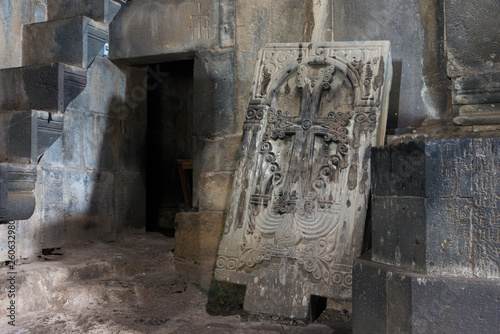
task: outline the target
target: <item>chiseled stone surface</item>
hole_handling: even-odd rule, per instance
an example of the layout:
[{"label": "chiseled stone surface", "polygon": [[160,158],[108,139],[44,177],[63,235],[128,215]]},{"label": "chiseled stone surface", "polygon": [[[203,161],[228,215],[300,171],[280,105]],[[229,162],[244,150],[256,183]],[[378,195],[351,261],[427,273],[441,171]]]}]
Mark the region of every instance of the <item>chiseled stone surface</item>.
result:
[{"label": "chiseled stone surface", "polygon": [[372,157],[373,192],[372,203],[372,240],[374,261],[397,266],[409,270],[432,274],[460,275],[493,278],[500,278],[499,239],[500,230],[498,216],[500,186],[498,177],[500,165],[500,138],[463,138],[455,139],[422,141],[374,149]]},{"label": "chiseled stone surface", "polygon": [[389,90],[391,81],[390,42],[348,42],[342,43],[292,44],[269,44],[261,51],[254,79],[254,84],[244,126],[241,157],[236,172],[228,215],[217,259],[216,279],[248,285],[244,308],[251,312],[273,314],[305,319],[310,317],[310,296],[315,295],[347,300],[351,299],[352,261],[360,254],[370,185],[370,147],[383,143]]},{"label": "chiseled stone surface", "polygon": [[62,20],[42,22],[25,25],[23,28],[23,66],[30,66],[48,64],[60,62],[69,65],[77,66],[84,69],[88,68],[108,40],[108,26],[104,24],[82,16]]},{"label": "chiseled stone surface", "polygon": [[500,284],[499,280],[428,275],[405,270],[397,267],[381,264],[370,260],[370,253],[367,253],[355,261],[353,292],[353,332],[362,334],[367,333],[406,333],[410,334],[445,333],[493,333],[498,331],[498,312],[500,308]]}]

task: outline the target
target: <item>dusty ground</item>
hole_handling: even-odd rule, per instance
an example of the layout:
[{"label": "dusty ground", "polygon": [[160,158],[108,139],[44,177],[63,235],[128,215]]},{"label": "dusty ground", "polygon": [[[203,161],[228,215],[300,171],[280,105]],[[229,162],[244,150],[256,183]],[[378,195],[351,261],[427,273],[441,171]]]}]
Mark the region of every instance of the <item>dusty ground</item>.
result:
[{"label": "dusty ground", "polygon": [[[242,288],[214,283],[214,288],[208,293],[191,284],[175,271],[173,252],[174,240],[155,233],[129,236],[119,241],[106,244],[97,242],[78,248],[47,251],[37,263],[21,264],[16,267],[17,306],[15,327],[9,325],[4,305],[8,305],[7,291],[3,285],[0,296],[0,332],[5,333],[216,333],[268,333],[272,334],[281,333],[350,333],[350,315],[333,310],[326,310],[316,321],[308,323],[275,317],[248,314],[241,309]],[[4,265],[0,270],[0,278],[4,283],[9,269]]]}]

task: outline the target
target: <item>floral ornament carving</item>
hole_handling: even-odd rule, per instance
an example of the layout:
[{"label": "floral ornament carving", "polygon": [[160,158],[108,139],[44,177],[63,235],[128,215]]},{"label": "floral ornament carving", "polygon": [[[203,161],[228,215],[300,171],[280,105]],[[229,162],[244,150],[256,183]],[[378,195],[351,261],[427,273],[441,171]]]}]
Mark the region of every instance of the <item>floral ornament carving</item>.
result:
[{"label": "floral ornament carving", "polygon": [[263,53],[264,62],[261,73],[260,73],[258,93],[255,97],[262,97],[266,95],[267,91],[272,75],[279,71],[288,61],[296,56],[298,52],[297,50],[281,50],[273,51],[269,50]]}]

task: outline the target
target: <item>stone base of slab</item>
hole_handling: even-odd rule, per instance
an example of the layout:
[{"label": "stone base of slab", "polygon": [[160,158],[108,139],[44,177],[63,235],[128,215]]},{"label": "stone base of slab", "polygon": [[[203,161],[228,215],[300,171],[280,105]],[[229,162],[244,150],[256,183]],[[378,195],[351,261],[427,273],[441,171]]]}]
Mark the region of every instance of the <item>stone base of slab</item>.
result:
[{"label": "stone base of slab", "polygon": [[177,270],[187,276],[189,281],[197,284],[202,288],[208,290],[212,279],[217,255],[218,246],[222,236],[225,219],[225,214],[221,212],[185,212],[176,214],[175,249],[175,260]]},{"label": "stone base of slab", "polygon": [[459,276],[432,276],[404,270],[397,267],[381,264],[371,260],[371,253],[367,253],[354,262],[353,279],[353,333],[371,333],[491,333],[499,331],[498,312],[500,308],[500,279],[483,279]]}]

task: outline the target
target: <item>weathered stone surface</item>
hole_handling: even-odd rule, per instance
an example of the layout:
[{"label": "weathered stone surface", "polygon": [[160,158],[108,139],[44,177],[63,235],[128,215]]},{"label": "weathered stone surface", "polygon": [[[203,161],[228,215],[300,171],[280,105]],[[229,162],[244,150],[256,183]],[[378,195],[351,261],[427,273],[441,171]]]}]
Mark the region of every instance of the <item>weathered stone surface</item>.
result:
[{"label": "weathered stone surface", "polygon": [[448,74],[452,79],[452,92],[454,115],[454,122],[461,125],[482,124],[500,124],[500,27],[497,18],[500,7],[499,2],[488,0],[480,0],[473,3],[463,0],[446,0],[446,26],[447,66]]},{"label": "weathered stone surface", "polygon": [[78,97],[74,99],[67,109],[79,112],[89,112],[129,120],[138,120],[145,119],[146,115],[147,93],[149,88],[147,78],[149,73],[162,80],[162,76],[168,75],[155,68],[149,70],[144,67],[132,67],[114,64],[106,57],[97,56],[92,64],[87,71],[87,85]]},{"label": "weathered stone surface", "polygon": [[0,113],[0,127],[4,130],[0,134],[0,161],[5,162],[32,164],[36,164],[48,148],[59,138],[62,133],[63,127],[63,118],[62,114],[52,114],[45,112],[31,110],[27,111],[17,111]]},{"label": "weathered stone surface", "polygon": [[120,128],[118,119],[109,117],[102,115],[86,112],[83,116],[83,133],[86,134],[83,138],[83,156],[86,168],[96,170],[113,170],[117,151],[114,144],[114,135]]},{"label": "weathered stone surface", "polygon": [[120,9],[121,5],[121,1],[107,0],[75,1],[73,0],[47,0],[47,11],[48,21],[60,20],[77,16],[85,16],[97,21],[109,24]]},{"label": "weathered stone surface", "polygon": [[90,66],[94,59],[107,41],[108,37],[108,30],[107,25],[94,21],[86,17],[81,16],[62,20],[43,22],[26,25],[23,28],[23,66],[31,66],[55,63],[62,63],[86,69]]},{"label": "weathered stone surface", "polygon": [[83,145],[83,113],[76,112],[69,110],[65,115],[64,124],[65,129],[62,136],[62,155],[64,166],[71,168],[79,168],[83,167],[82,145]]},{"label": "weathered stone surface", "polygon": [[[362,266],[358,264],[353,267],[353,275],[356,279],[353,282],[353,324],[357,330],[362,330],[365,328],[370,328],[370,333],[388,333],[385,321],[374,321],[374,319],[388,319],[388,310],[386,306],[387,298],[387,279],[385,273],[372,266]],[[365,287],[369,284],[369,290]],[[360,261],[355,259],[355,263]]]},{"label": "weathered stone surface", "polygon": [[424,224],[421,223],[425,221],[425,200],[422,198],[411,197],[407,198],[389,197],[381,199],[373,199],[372,210],[372,245],[374,254],[374,260],[384,262],[390,259],[392,264],[415,270],[418,268],[425,268],[426,262],[426,229]]},{"label": "weathered stone surface", "polygon": [[115,173],[114,179],[115,183],[114,192],[114,215],[116,223],[116,229],[118,233],[128,230],[135,229],[144,229],[145,225],[146,211],[146,177],[144,173],[128,172]]},{"label": "weathered stone surface", "polygon": [[484,0],[480,0],[473,3],[465,0],[445,0],[446,10],[446,40],[448,55],[448,74],[452,77],[457,77],[473,73],[484,72],[496,72],[500,71],[500,47],[498,33],[500,29],[497,18],[500,7],[497,1]]},{"label": "weathered stone surface", "polygon": [[[193,93],[195,97],[193,103],[193,119],[204,120],[199,122],[195,121],[193,125],[193,134],[197,140],[210,140],[235,133],[237,124],[233,98],[234,76],[234,70],[235,62],[233,49],[224,49],[223,51],[217,52],[208,51],[204,52],[200,52],[194,63],[193,78]],[[195,163],[193,167],[193,202],[198,203],[198,193],[202,191],[199,187],[199,180],[203,172],[210,171],[201,163]],[[200,157],[205,153],[201,151],[202,147],[197,146],[193,156],[196,158]]]},{"label": "weathered stone surface", "polygon": [[193,80],[193,91],[198,92],[203,92],[193,102],[193,108],[197,111],[197,115],[204,122],[196,122],[193,129],[195,136],[214,137],[218,135],[229,135],[235,133],[235,120],[232,88],[234,85],[233,73],[235,64],[234,55],[234,50],[226,50],[222,52],[200,52],[194,63]]},{"label": "weathered stone surface", "polygon": [[66,227],[66,242],[77,244],[83,243],[92,239],[104,241],[111,241],[116,239],[116,231],[115,224],[111,223],[115,221],[113,208],[114,196],[112,189],[114,188],[114,174],[111,172],[86,172],[64,171],[64,184],[63,188],[65,204],[63,216]]},{"label": "weathered stone surface", "polygon": [[236,1],[232,0],[219,0],[220,5],[219,6],[219,31],[220,45],[222,48],[233,47],[235,44],[235,23],[236,19],[235,10],[235,5]]},{"label": "weathered stone surface", "polygon": [[[61,247],[66,241],[66,236],[68,228],[64,218],[65,213],[65,207],[75,200],[67,196],[65,190],[65,174],[63,170],[59,169],[43,168],[39,173],[39,178],[41,178],[41,188],[37,191],[38,199],[37,206],[39,207],[42,227],[40,241],[42,249]],[[58,188],[58,192],[53,190]]]},{"label": "weathered stone surface", "polygon": [[353,333],[360,333],[489,333],[498,331],[498,312],[500,308],[500,282],[496,280],[472,278],[466,279],[458,277],[424,275],[371,261],[368,253],[361,258],[355,261],[353,292]]},{"label": "weathered stone surface", "polygon": [[219,1],[209,0],[196,1],[192,0],[145,0],[143,1],[132,1],[124,4],[110,26],[110,58],[130,63],[160,62],[185,57],[194,51],[213,48],[219,44]]},{"label": "weathered stone surface", "polygon": [[229,212],[218,254],[216,278],[248,285],[244,308],[250,312],[274,314],[304,319],[310,317],[310,296],[315,295],[347,300],[351,298],[352,260],[360,254],[370,185],[370,146],[383,143],[391,69],[389,42],[354,42],[349,43],[287,44],[271,44],[262,50],[255,74],[253,90],[244,125],[242,152],[235,177]]},{"label": "weathered stone surface", "polygon": [[0,222],[7,221],[28,219],[33,213],[35,209],[35,200],[34,191],[37,177],[35,165],[12,164],[8,163],[0,163]]},{"label": "weathered stone surface", "polygon": [[212,279],[216,260],[217,249],[223,233],[225,214],[213,212],[187,212],[185,213],[177,213],[176,218],[175,247],[176,269],[188,276],[190,281],[200,284],[204,289],[208,290]]},{"label": "weathered stone surface", "polygon": [[[64,163],[69,167],[80,167],[84,166],[89,169],[140,171],[145,166],[145,142],[147,91],[146,85],[147,73],[146,68],[132,68],[115,65],[106,58],[98,56],[88,71],[88,81],[87,86],[79,96],[68,106],[66,114],[67,118],[65,125],[67,129],[63,135],[63,149]],[[137,90],[141,91],[143,99],[138,98]]]},{"label": "weathered stone surface", "polygon": [[372,229],[373,259],[379,262],[398,266],[402,268],[432,274],[463,275],[494,278],[500,277],[499,240],[498,212],[500,187],[498,177],[500,162],[500,139],[483,139],[461,138],[463,139],[432,140],[374,149],[372,169],[373,180]]},{"label": "weathered stone surface", "polygon": [[0,22],[3,22],[0,26],[0,45],[3,45],[0,49],[0,69],[18,67],[22,65],[22,28],[24,24],[46,21],[46,6],[43,0],[32,0],[14,1],[2,0],[0,8]]},{"label": "weathered stone surface", "polygon": [[207,172],[201,174],[199,182],[199,207],[201,211],[228,211],[231,185],[233,184],[233,178],[234,172],[221,171],[223,172]]},{"label": "weathered stone surface", "polygon": [[0,111],[27,110],[31,109],[63,113],[70,102],[78,96],[85,87],[87,82],[86,73],[84,70],[63,64],[51,64],[48,65],[7,69],[0,70],[0,86],[3,88],[0,91]]},{"label": "weathered stone surface", "polygon": [[[388,122],[388,128],[402,128],[410,126],[419,126],[425,119],[444,119],[449,117],[448,110],[450,82],[446,72],[446,53],[444,43],[444,7],[442,1],[431,1],[413,0],[409,1],[389,0],[382,0],[369,3],[363,0],[346,1],[342,0],[333,0],[333,32],[335,41],[368,40],[387,40],[391,42],[393,57],[393,88],[390,95]],[[446,15],[448,18],[448,7],[446,7]]]},{"label": "weathered stone surface", "polygon": [[379,148],[372,150],[372,166],[371,164],[373,178],[372,189],[374,196],[406,196],[421,197],[425,195],[425,167],[424,144],[421,142],[411,142],[407,144],[401,144],[397,150],[388,148]]},{"label": "weathered stone surface", "polygon": [[199,136],[197,139],[195,151],[199,153],[200,164],[205,172],[224,171],[231,171],[235,170],[240,153],[241,139],[241,134],[231,135],[222,137],[218,137],[211,139],[207,139]]},{"label": "weathered stone surface", "polygon": [[[333,25],[333,5],[332,1],[315,2],[298,0],[276,0],[272,1],[252,0],[235,1],[236,23],[236,58],[237,70],[235,74],[236,81],[235,106],[237,110],[245,110],[248,103],[248,96],[252,86],[252,78],[256,64],[258,51],[268,43],[286,43],[292,41],[317,42],[334,41],[332,29]],[[244,113],[237,113],[237,124],[243,124],[245,117]],[[324,20],[319,20],[320,16]]]}]

